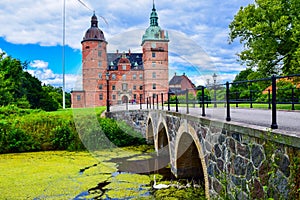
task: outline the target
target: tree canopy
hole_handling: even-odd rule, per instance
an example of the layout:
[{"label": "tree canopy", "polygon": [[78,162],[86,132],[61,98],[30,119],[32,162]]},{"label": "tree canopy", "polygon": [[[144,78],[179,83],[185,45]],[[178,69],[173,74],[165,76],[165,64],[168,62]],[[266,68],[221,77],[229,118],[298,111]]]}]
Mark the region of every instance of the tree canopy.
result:
[{"label": "tree canopy", "polygon": [[[53,111],[58,109],[62,107],[62,89],[47,85],[42,86],[42,82],[38,79],[22,69],[26,67],[27,63],[22,63],[17,59],[5,55],[5,53],[1,53],[0,56],[0,106],[4,106],[12,104],[22,108],[34,108],[42,109],[48,111]],[[66,107],[70,107],[70,94],[66,94]]]},{"label": "tree canopy", "polygon": [[273,74],[282,74],[286,75],[300,73],[300,0],[254,0],[256,2],[240,9],[229,26],[230,30],[229,38],[231,42],[239,38],[241,43],[244,44],[244,50],[238,54],[240,62],[254,68],[257,68],[258,72],[262,73],[266,76],[269,76]]}]

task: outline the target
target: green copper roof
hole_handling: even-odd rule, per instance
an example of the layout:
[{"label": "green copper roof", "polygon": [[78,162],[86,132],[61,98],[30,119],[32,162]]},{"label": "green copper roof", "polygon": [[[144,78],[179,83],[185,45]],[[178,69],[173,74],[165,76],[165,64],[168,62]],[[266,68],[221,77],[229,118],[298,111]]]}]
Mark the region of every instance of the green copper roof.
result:
[{"label": "green copper roof", "polygon": [[142,38],[142,43],[143,43],[147,40],[168,40],[168,35],[167,31],[164,35],[164,38],[162,35],[163,31],[162,30],[158,24],[158,14],[157,14],[154,2],[153,1],[153,6],[152,11],[150,17],[150,26],[146,29],[145,33]]}]

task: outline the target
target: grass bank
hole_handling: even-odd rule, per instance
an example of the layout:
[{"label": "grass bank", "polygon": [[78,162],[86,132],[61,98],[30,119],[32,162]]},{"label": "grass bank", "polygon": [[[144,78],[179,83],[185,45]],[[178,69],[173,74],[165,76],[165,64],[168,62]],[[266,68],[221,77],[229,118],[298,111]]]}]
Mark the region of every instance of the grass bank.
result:
[{"label": "grass bank", "polygon": [[123,124],[110,119],[100,117],[101,113],[106,109],[104,107],[81,109],[69,109],[52,112],[47,112],[40,110],[21,109],[13,106],[0,107],[0,153],[8,153],[36,151],[55,150],[66,150],[73,151],[86,150],[87,145],[94,150],[106,148],[113,146],[123,146],[139,144],[144,144],[145,141],[129,127]]}]

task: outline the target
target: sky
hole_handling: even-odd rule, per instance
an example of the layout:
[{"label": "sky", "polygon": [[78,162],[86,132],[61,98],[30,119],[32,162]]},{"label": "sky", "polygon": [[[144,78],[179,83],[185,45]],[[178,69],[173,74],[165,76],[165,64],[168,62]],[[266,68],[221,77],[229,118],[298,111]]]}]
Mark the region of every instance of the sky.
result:
[{"label": "sky", "polygon": [[[254,0],[174,0],[156,0],[155,4],[159,18],[159,26],[168,32],[170,40],[169,47],[169,80],[175,73],[179,75],[184,73],[197,85],[205,85],[208,79],[212,80],[212,74],[216,72],[218,84],[233,80],[236,74],[246,68],[237,61],[237,53],[241,51],[243,47],[238,40],[229,45],[228,38],[229,30],[228,26],[240,8],[254,2]],[[62,79],[63,20],[63,6],[64,0],[57,1],[49,0],[0,0],[0,50],[13,57],[30,63],[27,71],[39,79],[44,83],[62,87]],[[153,0],[133,0],[129,1],[121,0],[65,0],[65,66],[66,90],[80,87],[81,63],[81,42],[86,30],[90,27],[90,21],[94,11],[98,17],[99,27],[104,33],[108,44],[108,52],[121,52],[130,50],[135,53],[143,52],[141,46],[142,36],[149,25],[149,19],[153,4]]]}]

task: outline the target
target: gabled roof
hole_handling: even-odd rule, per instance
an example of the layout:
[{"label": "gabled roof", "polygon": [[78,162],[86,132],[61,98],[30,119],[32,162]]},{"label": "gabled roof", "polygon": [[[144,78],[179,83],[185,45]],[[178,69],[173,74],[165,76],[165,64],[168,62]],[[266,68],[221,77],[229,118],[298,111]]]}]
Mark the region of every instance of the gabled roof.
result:
[{"label": "gabled roof", "polygon": [[195,86],[189,78],[188,78],[185,74],[180,76],[174,75],[173,78],[169,81],[169,85],[176,85],[181,84],[182,80],[185,79],[193,86],[191,87],[195,87]]},{"label": "gabled roof", "polygon": [[[142,61],[143,54],[141,53],[126,53],[125,55],[126,57],[129,61],[131,65],[131,69],[134,70],[142,70],[144,69],[143,64],[143,59]],[[107,68],[110,70],[117,70],[118,68],[118,64],[121,58],[122,58],[122,54],[120,53],[107,53],[107,60],[108,64]]]}]

